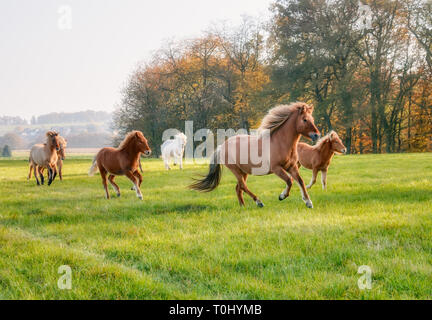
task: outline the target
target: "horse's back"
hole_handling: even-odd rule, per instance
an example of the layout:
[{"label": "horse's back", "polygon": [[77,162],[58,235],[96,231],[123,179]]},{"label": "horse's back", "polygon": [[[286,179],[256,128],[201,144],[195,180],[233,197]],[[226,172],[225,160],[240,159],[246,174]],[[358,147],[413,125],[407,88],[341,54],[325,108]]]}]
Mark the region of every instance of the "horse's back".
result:
[{"label": "horse's back", "polygon": [[42,144],[35,144],[37,145],[33,145],[30,151],[30,156],[29,158],[30,160],[38,165],[43,165],[43,163],[45,159],[44,145]]},{"label": "horse's back", "polygon": [[168,151],[168,149],[172,149],[170,147],[174,144],[172,143],[176,140],[168,139],[170,140],[166,140],[161,146],[161,149],[162,155],[163,153]]},{"label": "horse's back", "polygon": [[297,149],[298,159],[301,165],[306,168],[311,169],[312,169],[315,155],[314,152],[314,148],[308,144],[300,142],[299,144],[298,142]]}]

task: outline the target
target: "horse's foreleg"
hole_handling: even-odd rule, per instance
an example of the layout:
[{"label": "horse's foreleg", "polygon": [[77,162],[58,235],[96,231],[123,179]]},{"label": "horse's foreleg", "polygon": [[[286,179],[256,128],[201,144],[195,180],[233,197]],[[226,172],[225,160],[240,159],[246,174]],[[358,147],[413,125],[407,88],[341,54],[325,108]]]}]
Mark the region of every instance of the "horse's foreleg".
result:
[{"label": "horse's foreleg", "polygon": [[323,190],[326,190],[327,188],[327,169],[321,171],[321,176],[322,186]]},{"label": "horse's foreleg", "polygon": [[128,171],[126,174],[127,177],[131,180],[135,187],[135,189],[137,196],[140,200],[143,200],[143,197],[138,183],[139,183],[137,178],[135,176],[131,171]]},{"label": "horse's foreleg", "polygon": [[52,183],[54,181],[57,175],[57,167],[55,164],[52,168],[53,172],[53,174]]},{"label": "horse's foreleg", "polygon": [[292,182],[291,178],[287,172],[281,167],[277,167],[279,168],[274,169],[274,173],[284,181],[285,181],[286,185],[286,187],[284,191],[279,195],[279,200],[282,201],[289,197],[290,191],[292,186]]},{"label": "horse's foreleg", "polygon": [[115,176],[113,175],[109,175],[108,179],[110,183],[114,189],[118,197],[120,197],[121,196],[119,186],[114,182]]},{"label": "horse's foreleg", "polygon": [[135,170],[134,175],[138,180],[138,185],[140,188],[143,180],[143,179],[141,174],[137,171],[136,172]]},{"label": "horse's foreleg", "polygon": [[312,179],[311,177],[311,182],[310,182],[308,186],[307,184],[307,189],[311,189],[311,187],[316,183],[317,173],[318,175],[318,170],[314,168],[313,170]]},{"label": "horse's foreleg", "polygon": [[139,158],[139,168],[141,172],[142,174],[143,172],[141,161],[141,158]]},{"label": "horse's foreleg", "polygon": [[313,208],[313,205],[311,200],[310,199],[306,188],[304,182],[299,173],[297,166],[294,166],[289,169],[289,172],[294,180],[297,182],[300,188],[302,194],[302,198],[308,208]]},{"label": "horse's foreleg", "polygon": [[53,175],[52,169],[49,165],[48,167],[48,186],[50,186],[52,182],[52,173]]}]

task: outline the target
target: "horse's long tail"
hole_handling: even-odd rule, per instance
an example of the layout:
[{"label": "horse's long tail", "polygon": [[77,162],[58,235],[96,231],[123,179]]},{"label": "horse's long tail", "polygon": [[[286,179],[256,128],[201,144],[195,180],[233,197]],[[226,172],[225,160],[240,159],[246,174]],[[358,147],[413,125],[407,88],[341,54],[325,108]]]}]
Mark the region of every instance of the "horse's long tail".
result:
[{"label": "horse's long tail", "polygon": [[95,156],[91,167],[90,168],[88,174],[90,176],[94,176],[94,175],[98,170],[96,156]]},{"label": "horse's long tail", "polygon": [[202,180],[198,180],[194,183],[189,186],[189,188],[195,190],[203,192],[210,192],[217,188],[220,182],[222,175],[222,168],[219,160],[220,156],[220,148],[213,154],[211,163],[209,169],[209,173]]}]

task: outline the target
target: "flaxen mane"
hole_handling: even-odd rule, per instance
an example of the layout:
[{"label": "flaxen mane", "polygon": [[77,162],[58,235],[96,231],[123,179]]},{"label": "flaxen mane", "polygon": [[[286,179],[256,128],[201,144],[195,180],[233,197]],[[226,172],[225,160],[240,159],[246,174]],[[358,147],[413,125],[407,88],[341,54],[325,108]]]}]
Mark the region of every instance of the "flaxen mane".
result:
[{"label": "flaxen mane", "polygon": [[139,131],[133,131],[129,133],[128,133],[125,138],[121,143],[118,148],[118,150],[122,150],[126,148],[132,141],[135,137],[137,133],[141,134],[140,133]]},{"label": "flaxen mane", "polygon": [[296,102],[289,105],[280,105],[273,108],[267,114],[262,121],[260,128],[259,126],[259,131],[270,130],[271,135],[280,128],[290,117],[294,112],[304,107],[307,111],[312,112],[314,108],[304,103],[300,102]]},{"label": "flaxen mane", "polygon": [[324,136],[319,140],[318,141],[313,147],[315,149],[319,149],[321,148],[323,144],[329,141],[331,135],[333,134],[337,135],[337,133],[333,130],[328,133],[328,134]]}]

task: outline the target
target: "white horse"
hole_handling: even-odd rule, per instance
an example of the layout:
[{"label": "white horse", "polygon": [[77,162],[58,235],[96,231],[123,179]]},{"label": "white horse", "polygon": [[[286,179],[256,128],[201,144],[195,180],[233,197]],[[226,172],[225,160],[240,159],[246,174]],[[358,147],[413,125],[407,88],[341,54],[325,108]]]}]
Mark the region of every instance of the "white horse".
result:
[{"label": "white horse", "polygon": [[172,139],[166,141],[162,144],[161,148],[162,158],[164,161],[166,170],[170,170],[169,162],[170,162],[172,157],[174,160],[174,165],[180,164],[180,169],[183,169],[183,157],[185,146],[187,142],[187,137],[183,133],[179,133]]}]

